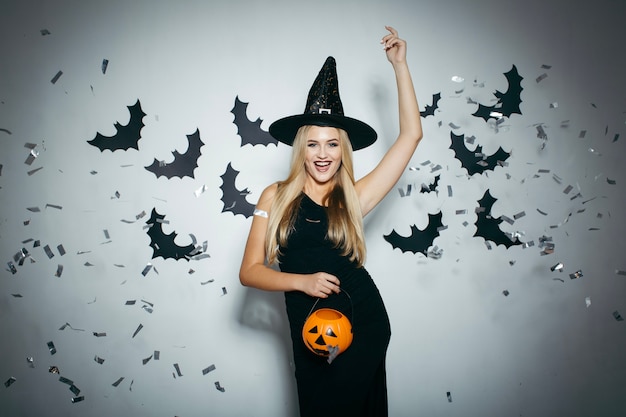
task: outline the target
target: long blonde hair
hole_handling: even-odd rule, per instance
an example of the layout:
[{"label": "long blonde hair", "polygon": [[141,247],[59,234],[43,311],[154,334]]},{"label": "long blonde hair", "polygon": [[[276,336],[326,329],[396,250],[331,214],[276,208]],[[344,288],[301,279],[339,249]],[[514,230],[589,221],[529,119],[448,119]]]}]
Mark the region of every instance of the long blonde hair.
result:
[{"label": "long blonde hair", "polygon": [[[348,256],[360,266],[364,265],[366,253],[363,225],[363,218],[358,197],[355,188],[355,182],[353,170],[352,148],[347,134],[343,129],[338,129],[342,156],[340,168],[333,178],[330,191],[324,198],[323,203],[327,208],[329,225],[327,237],[337,248],[341,248],[343,256]],[[279,255],[279,246],[286,246],[289,235],[293,230],[307,174],[304,166],[307,136],[310,126],[303,126],[298,130],[293,143],[293,148],[289,176],[283,181],[278,182],[277,192],[272,203],[266,237],[266,251],[269,264],[276,262]]]}]

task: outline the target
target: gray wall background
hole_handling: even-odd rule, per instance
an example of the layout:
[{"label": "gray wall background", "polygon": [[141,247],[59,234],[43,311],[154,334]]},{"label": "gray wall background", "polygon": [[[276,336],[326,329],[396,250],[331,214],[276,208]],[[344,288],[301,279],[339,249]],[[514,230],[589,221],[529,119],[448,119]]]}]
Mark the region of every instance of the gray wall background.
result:
[{"label": "gray wall background", "polygon": [[[291,416],[298,413],[281,295],[240,287],[237,274],[250,219],[223,211],[221,177],[229,163],[238,170],[237,187],[250,190],[247,200],[253,204],[264,186],[285,176],[291,149],[285,146],[242,145],[231,112],[236,96],[248,104],[247,115],[265,130],[274,119],[301,112],[311,83],[328,54],[336,57],[345,114],[370,122],[381,138],[375,145],[356,154],[358,176],[372,168],[397,134],[394,75],[378,42],[389,23],[408,41],[409,61],[422,110],[440,92],[439,111],[424,120],[425,137],[397,188],[411,192],[410,197],[394,190],[366,220],[369,255],[367,267],[382,292],[391,317],[393,334],[387,359],[391,416],[621,416],[626,412],[626,324],[615,317],[626,317],[626,261],[623,257],[625,177],[623,165],[626,103],[624,1],[342,1],[295,2],[291,1],[174,2],[162,1],[2,1],[0,20],[0,250],[4,266],[0,274],[0,408],[2,415]],[[166,216],[165,233],[177,232],[177,244],[206,244],[205,257],[194,261],[154,258],[144,224],[153,208]],[[490,155],[500,147],[511,154],[506,166],[470,177],[450,148],[450,131],[472,137]],[[382,236],[394,230],[408,236],[412,224],[424,229],[430,215],[441,211],[445,227],[433,243],[444,252],[439,260],[393,248]],[[497,126],[472,116],[479,103],[493,105],[495,91],[508,89],[504,75],[514,64],[523,78],[521,111]],[[102,151],[86,143],[98,133],[114,135],[114,122],[128,123],[128,108],[139,99],[146,115],[137,150]],[[501,224],[502,230],[519,234],[526,245],[500,247],[475,236],[478,201],[487,189],[497,199],[491,214],[515,219]],[[144,168],[156,160],[172,161],[172,151],[185,152],[188,135],[198,129],[204,144],[193,178],[158,178]],[[421,184],[430,184],[440,174],[438,192],[418,193]],[[555,252],[542,256],[541,237],[551,237]],[[30,254],[20,266],[14,257],[24,249]],[[537,138],[537,125],[542,125],[548,139]],[[46,343],[53,342],[57,352],[52,356]]]}]

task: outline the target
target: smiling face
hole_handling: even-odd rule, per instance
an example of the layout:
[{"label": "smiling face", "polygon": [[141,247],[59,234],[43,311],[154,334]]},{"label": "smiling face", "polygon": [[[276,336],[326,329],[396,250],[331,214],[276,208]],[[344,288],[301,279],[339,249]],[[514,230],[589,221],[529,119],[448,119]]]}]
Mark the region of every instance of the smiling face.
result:
[{"label": "smiling face", "polygon": [[313,181],[317,186],[324,185],[330,185],[330,181],[341,166],[342,158],[339,130],[333,127],[311,126],[308,131],[306,139],[305,164],[305,169],[307,173],[307,181]]}]

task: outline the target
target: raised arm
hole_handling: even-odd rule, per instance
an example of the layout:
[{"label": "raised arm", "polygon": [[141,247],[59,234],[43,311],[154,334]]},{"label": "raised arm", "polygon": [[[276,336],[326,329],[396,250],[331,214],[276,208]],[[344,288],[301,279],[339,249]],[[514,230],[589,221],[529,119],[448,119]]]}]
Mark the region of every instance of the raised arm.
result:
[{"label": "raised arm", "polygon": [[381,41],[385,49],[387,57],[393,68],[395,74],[397,87],[399,119],[399,134],[396,140],[375,168],[356,183],[356,190],[359,196],[362,212],[364,216],[372,210],[386,195],[397,182],[406,168],[413,154],[423,135],[422,130],[420,113],[411,76],[406,59],[406,42],[398,37],[398,32],[391,27],[385,26],[389,33]]}]

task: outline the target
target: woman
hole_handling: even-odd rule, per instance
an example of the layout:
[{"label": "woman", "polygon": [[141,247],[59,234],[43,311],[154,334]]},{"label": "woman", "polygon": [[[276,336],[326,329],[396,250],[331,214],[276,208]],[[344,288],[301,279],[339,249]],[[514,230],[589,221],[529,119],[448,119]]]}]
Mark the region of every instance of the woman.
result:
[{"label": "woman", "polygon": [[[293,147],[290,173],[286,180],[271,185],[262,192],[255,211],[240,271],[241,284],[264,290],[285,292],[286,307],[290,325],[301,416],[387,416],[387,399],[385,375],[385,357],[390,335],[388,316],[377,288],[363,265],[365,261],[365,244],[362,220],[385,196],[400,178],[422,137],[422,130],[419,109],[406,59],[406,44],[392,27],[385,27],[389,32],[381,41],[396,76],[399,110],[399,136],[377,166],[366,176],[356,181],[353,176],[352,151],[371,145],[376,139],[376,132],[365,123],[344,115],[339,95],[334,58],[329,57],[310,90],[304,114],[279,119],[270,126],[270,132],[276,139]],[[306,349],[302,336],[302,326],[314,306],[335,308],[351,319],[354,340],[349,348],[330,363]],[[270,267],[277,262],[280,270]]]}]

